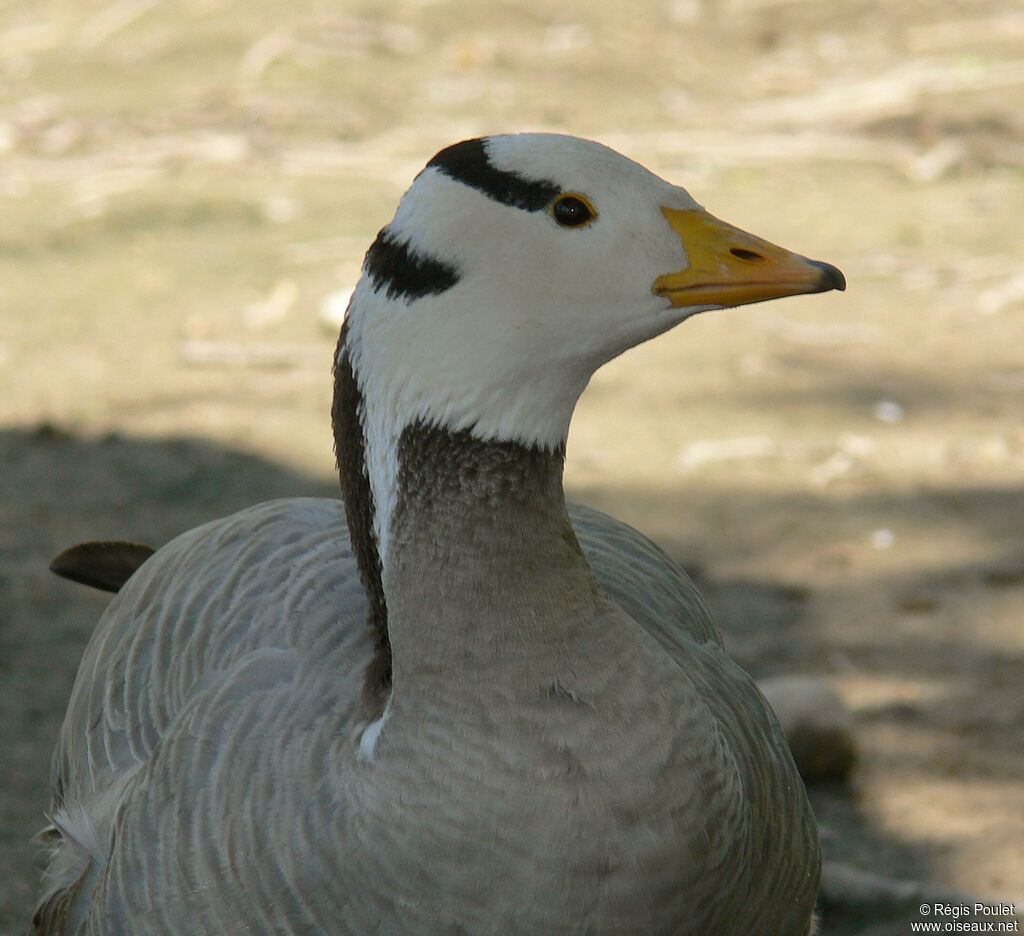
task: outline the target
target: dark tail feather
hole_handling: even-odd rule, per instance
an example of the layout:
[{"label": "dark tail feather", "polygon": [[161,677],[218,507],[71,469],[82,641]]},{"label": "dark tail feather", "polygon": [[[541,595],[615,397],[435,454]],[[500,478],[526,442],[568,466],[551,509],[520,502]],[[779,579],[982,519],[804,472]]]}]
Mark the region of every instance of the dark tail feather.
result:
[{"label": "dark tail feather", "polygon": [[102,590],[116,593],[134,573],[155,551],[151,547],[127,542],[110,541],[83,543],[72,547],[59,554],[50,564],[50,570],[61,577]]}]

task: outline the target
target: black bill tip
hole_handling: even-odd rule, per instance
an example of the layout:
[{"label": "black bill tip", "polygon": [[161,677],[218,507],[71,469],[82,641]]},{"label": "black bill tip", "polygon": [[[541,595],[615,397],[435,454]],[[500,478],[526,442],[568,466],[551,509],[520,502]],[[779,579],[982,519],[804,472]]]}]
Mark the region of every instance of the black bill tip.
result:
[{"label": "black bill tip", "polygon": [[812,265],[821,271],[821,291],[835,290],[840,291],[845,291],[846,287],[846,280],[844,274],[835,266],[831,264],[819,261],[810,261]]}]

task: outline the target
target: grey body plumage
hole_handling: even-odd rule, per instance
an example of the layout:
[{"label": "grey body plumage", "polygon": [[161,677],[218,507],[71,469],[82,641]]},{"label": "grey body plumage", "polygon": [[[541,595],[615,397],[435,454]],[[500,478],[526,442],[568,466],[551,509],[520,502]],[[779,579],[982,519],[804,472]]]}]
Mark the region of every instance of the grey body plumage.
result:
[{"label": "grey body plumage", "polygon": [[[373,650],[365,603],[339,502],[305,499],[265,503],[184,534],[157,552],[114,599],[87,650],[54,761],[55,810],[90,811],[97,841],[113,843],[109,854],[93,855],[71,838],[61,842],[67,868],[52,900],[71,884],[67,933],[102,934],[616,933],[757,932],[780,887],[797,888],[778,933],[804,933],[817,889],[816,832],[780,730],[753,684],[724,654],[717,631],[690,580],[656,546],[629,527],[586,507],[570,508],[580,545],[604,590],[645,632],[632,662],[617,652],[597,674],[572,672],[534,685],[532,705],[475,707],[459,673],[440,674],[443,687],[403,744],[408,768],[390,784],[373,779],[388,764],[386,735],[370,764],[357,757],[362,676]],[[710,709],[680,713],[692,734],[682,734],[705,787],[688,791],[670,810],[645,812],[645,803],[673,804],[665,790],[694,778],[656,774],[648,754],[667,766],[673,755],[658,745],[666,705],[680,696],[658,693],[657,681],[677,671]],[[719,834],[691,859],[701,863],[705,885],[693,888],[679,847],[645,857],[623,852],[628,842],[684,841],[683,832],[706,823]],[[530,730],[530,745],[519,749],[502,744],[502,726],[511,737]],[[724,878],[737,899],[720,903],[710,887]],[[744,848],[734,851],[733,822],[746,830]],[[182,568],[190,569],[188,599],[181,594]],[[789,866],[778,857],[787,853],[805,857]],[[724,916],[745,927],[719,929]],[[709,734],[708,716],[725,721]],[[514,707],[517,720],[496,725]]]}]

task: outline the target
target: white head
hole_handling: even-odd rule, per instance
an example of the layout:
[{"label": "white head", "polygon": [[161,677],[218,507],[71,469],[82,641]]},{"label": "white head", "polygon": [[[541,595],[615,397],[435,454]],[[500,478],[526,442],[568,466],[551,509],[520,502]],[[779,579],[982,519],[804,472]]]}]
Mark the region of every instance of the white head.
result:
[{"label": "white head", "polygon": [[394,447],[403,428],[417,421],[552,450],[564,443],[574,405],[595,369],[631,347],[656,336],[697,312],[791,294],[843,287],[836,268],[806,260],[711,218],[687,192],[600,144],[557,134],[525,134],[468,141],[441,151],[418,176],[369,253],[347,317],[345,349],[361,393],[367,468],[376,508],[376,533],[382,562],[386,555],[387,521],[394,496]]}]

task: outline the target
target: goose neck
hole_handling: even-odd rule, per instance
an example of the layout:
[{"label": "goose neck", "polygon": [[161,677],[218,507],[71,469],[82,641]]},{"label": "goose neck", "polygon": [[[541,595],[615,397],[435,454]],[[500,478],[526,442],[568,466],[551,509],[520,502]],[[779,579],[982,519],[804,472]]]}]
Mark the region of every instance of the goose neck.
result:
[{"label": "goose neck", "polygon": [[585,616],[580,607],[602,601],[601,594],[580,549],[566,511],[562,483],[564,448],[551,451],[506,441],[482,441],[466,430],[456,431],[417,423],[403,429],[398,442],[396,501],[391,523],[390,545],[382,573],[396,681],[415,673],[476,673],[485,678],[497,670],[536,666],[540,660],[558,653],[570,630]]}]

